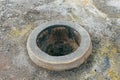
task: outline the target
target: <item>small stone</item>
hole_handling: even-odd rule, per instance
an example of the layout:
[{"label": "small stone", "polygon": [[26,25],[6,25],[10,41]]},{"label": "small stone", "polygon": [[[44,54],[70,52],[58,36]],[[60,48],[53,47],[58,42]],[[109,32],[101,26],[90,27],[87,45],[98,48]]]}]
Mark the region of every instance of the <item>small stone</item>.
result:
[{"label": "small stone", "polygon": [[3,26],[1,25],[0,25],[1,28]]},{"label": "small stone", "polygon": [[3,31],[5,31],[4,27],[2,30]]}]

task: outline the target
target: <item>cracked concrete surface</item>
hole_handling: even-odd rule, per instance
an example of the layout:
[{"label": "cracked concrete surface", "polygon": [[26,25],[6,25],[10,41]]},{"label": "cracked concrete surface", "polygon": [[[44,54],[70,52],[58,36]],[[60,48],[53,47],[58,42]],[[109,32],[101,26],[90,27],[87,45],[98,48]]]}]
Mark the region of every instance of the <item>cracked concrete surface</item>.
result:
[{"label": "cracked concrete surface", "polygon": [[[0,80],[120,80],[120,26],[120,7],[118,3],[120,2],[119,0],[0,0]],[[61,20],[72,21],[81,25],[82,26],[90,33],[93,45],[93,51],[92,55],[88,58],[86,62],[79,67],[71,70],[59,72],[51,71],[41,68],[34,64],[30,59],[27,53],[26,44],[27,39],[30,32],[36,27],[40,24],[53,20]]]}]

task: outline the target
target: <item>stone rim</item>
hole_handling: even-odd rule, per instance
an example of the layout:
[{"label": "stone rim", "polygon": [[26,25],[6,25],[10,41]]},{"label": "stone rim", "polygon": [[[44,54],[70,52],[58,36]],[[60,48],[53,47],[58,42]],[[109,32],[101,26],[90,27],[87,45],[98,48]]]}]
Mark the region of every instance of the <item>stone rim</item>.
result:
[{"label": "stone rim", "polygon": [[[40,66],[44,68],[46,68],[50,70],[64,70],[73,68],[78,66],[83,63],[92,52],[92,48],[91,41],[90,37],[87,31],[79,25],[72,22],[66,21],[52,21],[41,25],[34,29],[30,35],[29,35],[27,43],[27,47],[28,53],[33,62]],[[43,30],[49,26],[53,25],[57,25],[59,24],[66,25],[72,27],[70,28],[74,28],[77,32],[78,31],[81,37],[81,41],[80,45],[76,51],[75,51],[71,54],[70,54],[63,56],[51,56],[42,51],[37,47],[36,40],[39,33]]]}]

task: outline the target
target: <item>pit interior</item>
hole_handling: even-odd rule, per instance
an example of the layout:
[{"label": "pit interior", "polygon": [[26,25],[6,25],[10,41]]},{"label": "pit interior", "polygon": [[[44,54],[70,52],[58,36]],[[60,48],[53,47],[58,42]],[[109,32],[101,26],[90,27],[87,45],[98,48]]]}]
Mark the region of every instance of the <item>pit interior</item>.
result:
[{"label": "pit interior", "polygon": [[39,34],[37,37],[36,41],[37,45],[40,49],[46,53],[51,56],[63,56],[71,53],[75,51],[80,45],[80,36],[78,32],[74,29],[68,26],[64,25],[52,25],[54,26],[49,26],[49,27],[45,29],[41,32]]}]

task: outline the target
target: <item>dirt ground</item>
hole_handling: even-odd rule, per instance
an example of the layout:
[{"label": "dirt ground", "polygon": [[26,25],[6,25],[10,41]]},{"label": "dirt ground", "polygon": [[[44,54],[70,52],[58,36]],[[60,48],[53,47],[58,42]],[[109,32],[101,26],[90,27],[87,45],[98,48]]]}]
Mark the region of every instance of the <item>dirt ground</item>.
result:
[{"label": "dirt ground", "polygon": [[[120,80],[120,26],[120,0],[0,0],[0,80]],[[27,52],[26,45],[27,39],[30,33],[34,28],[43,23],[50,21],[54,21],[55,20],[61,20],[72,21],[81,25],[82,26],[90,33],[92,41],[93,49],[92,55],[79,67],[71,70],[58,72],[56,71],[49,71],[45,69],[39,67],[32,62],[29,57]]]}]

